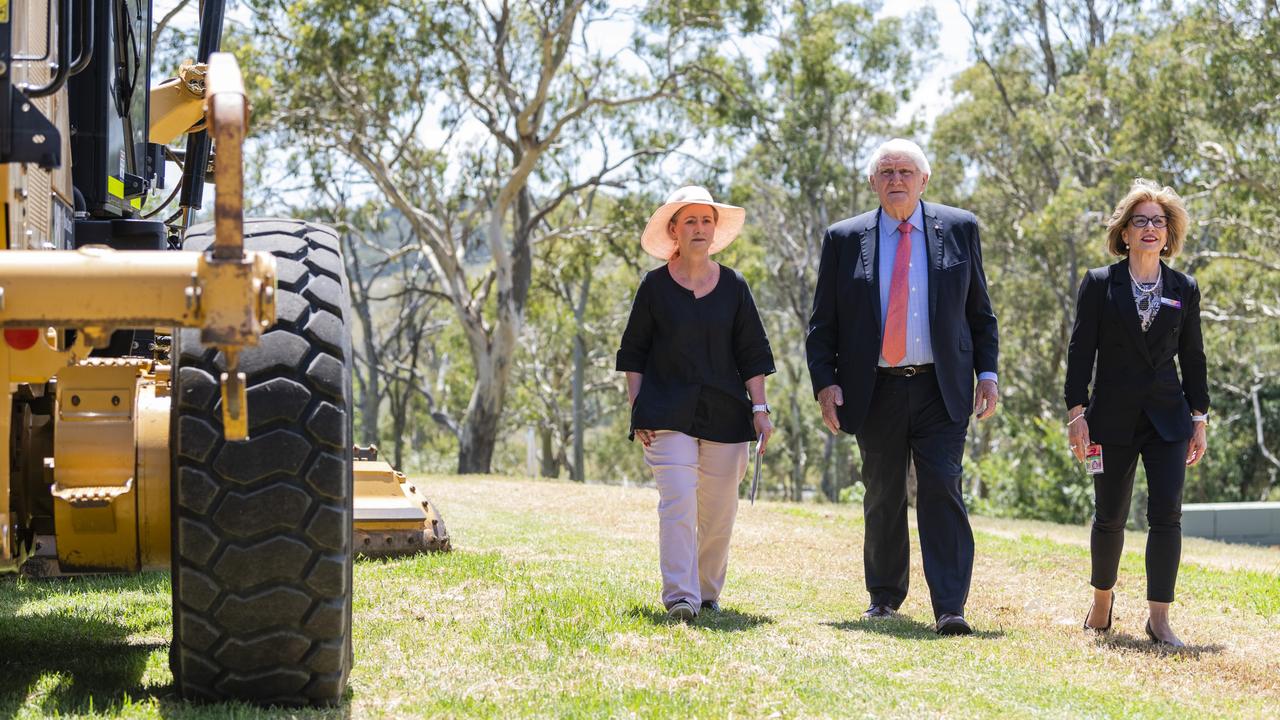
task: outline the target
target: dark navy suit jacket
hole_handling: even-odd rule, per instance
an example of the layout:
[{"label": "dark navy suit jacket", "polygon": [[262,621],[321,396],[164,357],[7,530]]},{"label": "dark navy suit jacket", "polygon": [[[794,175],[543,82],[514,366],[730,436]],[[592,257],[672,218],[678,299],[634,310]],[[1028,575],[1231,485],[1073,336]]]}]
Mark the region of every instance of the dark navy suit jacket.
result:
[{"label": "dark navy suit jacket", "polygon": [[[814,393],[832,384],[841,386],[844,405],[837,409],[841,428],[850,433],[858,433],[867,417],[882,345],[882,336],[878,264],[878,223],[882,212],[878,209],[832,225],[825,233],[806,345],[809,370]],[[929,263],[928,273],[930,328],[937,381],[949,415],[957,423],[972,413],[974,380],[978,372],[998,372],[998,331],[983,272],[978,224],[972,212],[939,204],[922,203]]]},{"label": "dark navy suit jacket", "polygon": [[[1191,410],[1208,411],[1209,405],[1206,363],[1200,325],[1200,291],[1194,279],[1161,263],[1162,297],[1180,306],[1163,303],[1147,332],[1143,333],[1132,291],[1128,258],[1112,265],[1088,271],[1081,284],[1068,354],[1064,398],[1068,408],[1085,404],[1091,442],[1130,444],[1141,413],[1145,413],[1163,440],[1170,442],[1185,440],[1192,436]],[[1181,367],[1181,380],[1175,358]]]}]

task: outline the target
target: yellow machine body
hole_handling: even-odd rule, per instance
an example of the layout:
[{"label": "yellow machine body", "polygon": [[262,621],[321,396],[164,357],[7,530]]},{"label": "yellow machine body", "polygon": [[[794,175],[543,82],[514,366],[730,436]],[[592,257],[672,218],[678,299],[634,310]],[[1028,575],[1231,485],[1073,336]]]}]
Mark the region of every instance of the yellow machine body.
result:
[{"label": "yellow machine body", "polygon": [[357,448],[353,471],[355,488],[354,507],[354,552],[371,557],[382,557],[450,549],[450,541],[439,513],[415,484],[385,461],[377,460],[377,448]]},{"label": "yellow machine body", "polygon": [[71,570],[139,569],[138,534],[138,497],[135,467],[135,399],[140,369],[125,361],[106,365],[76,365],[60,371],[56,386],[53,500],[59,565]]},{"label": "yellow machine body", "polygon": [[[169,366],[142,359],[91,358],[91,350],[106,343],[115,329],[133,327],[198,327],[231,355],[253,342],[274,320],[275,259],[267,253],[246,253],[242,259],[221,263],[206,254],[160,251],[119,252],[100,247],[74,251],[0,251],[0,326],[5,332],[0,348],[0,374],[11,387],[53,395],[53,456],[19,458],[30,478],[39,462],[52,494],[56,538],[42,537],[39,545],[48,554],[54,546],[61,571],[128,571],[169,566]],[[0,508],[0,569],[15,570],[33,548],[17,547],[13,537],[12,503]],[[237,407],[239,411],[226,425],[228,433],[248,434],[243,386],[223,376],[224,419]],[[0,412],[0,446],[8,456],[13,414],[11,405]],[[0,499],[13,491],[10,473],[0,473]],[[68,330],[75,330],[74,340],[67,342]]]},{"label": "yellow machine body", "polygon": [[151,362],[127,359],[101,359],[67,368],[59,373],[56,385],[54,457],[45,460],[54,504],[55,537],[42,537],[38,543],[45,556],[56,556],[60,572],[129,571],[167,568],[170,559],[168,418],[169,408],[167,368],[155,368]]},{"label": "yellow machine body", "polygon": [[[198,64],[185,64],[176,77],[144,93],[155,49],[150,0],[0,0],[0,362],[0,573],[58,574],[171,570],[172,615],[169,666],[178,695],[193,700],[233,700],[275,705],[340,705],[353,661],[351,624],[353,557],[448,549],[448,538],[437,512],[408,478],[352,443],[350,312],[339,234],[321,223],[283,218],[244,219],[244,150],[250,108],[234,57],[219,51],[224,0],[202,1]],[[182,166],[182,184],[161,201],[167,158]],[[210,170],[213,175],[212,223],[195,225]],[[185,153],[166,146],[192,132]]]},{"label": "yellow machine body", "polygon": [[167,79],[150,90],[149,138],[151,142],[165,144],[182,135],[205,129],[204,97],[206,90],[207,65],[187,63],[181,66],[177,77]]},{"label": "yellow machine body", "polygon": [[[207,128],[217,144],[214,246],[207,252],[119,251],[96,245],[69,251],[72,219],[70,163],[47,170],[28,163],[0,164],[0,199],[4,209],[0,231],[0,374],[8,390],[0,407],[0,457],[10,457],[10,468],[0,468],[0,572],[17,570],[30,559],[35,572],[103,572],[169,568],[171,557],[171,373],[168,358],[96,358],[91,351],[106,346],[117,329],[151,329],[165,336],[180,328],[200,328],[200,341],[221,351],[229,366],[219,379],[224,433],[229,441],[249,438],[245,376],[236,369],[239,355],[276,321],[277,269],[272,254],[244,250],[242,148],[249,112],[238,68],[230,55],[214,54],[207,65],[185,65],[178,77],[152,90],[150,138],[156,141]],[[355,552],[381,556],[449,548],[448,538],[437,512],[405,477],[367,451],[355,466]],[[66,88],[33,102],[60,130],[64,158],[70,157]],[[14,27],[40,27],[40,33],[14,32],[15,49],[31,56],[44,53],[44,24],[16,21]],[[48,81],[48,72],[37,63],[14,64],[13,71],[34,85]],[[45,1],[9,6],[14,13],[48,13]],[[31,518],[51,511],[52,527],[30,530]]]},{"label": "yellow machine body", "polygon": [[[244,375],[236,370],[236,358],[275,322],[276,262],[270,253],[244,252],[241,226],[242,172],[238,150],[245,133],[248,112],[238,68],[229,55],[214,61],[218,92],[204,103],[218,137],[226,138],[228,160],[219,165],[216,203],[217,235],[211,252],[117,251],[101,246],[66,251],[56,219],[71,190],[67,164],[48,172],[25,162],[1,165],[6,250],[0,253],[0,375],[9,391],[0,410],[0,456],[12,458],[8,469],[0,469],[0,571],[16,571],[29,556],[56,558],[59,571],[125,571],[169,566],[169,368],[143,359],[96,359],[91,350],[105,346],[116,329],[200,328],[202,341],[223,351],[230,367],[221,379],[224,430],[229,440],[248,437]],[[25,398],[53,397],[51,427],[20,426],[17,458],[12,451],[15,392]],[[44,482],[52,501],[53,533],[21,540],[14,531],[32,517],[43,495],[31,484]],[[59,129],[67,126],[66,89],[49,97],[45,108]],[[52,436],[52,455],[42,455],[36,434]]]}]

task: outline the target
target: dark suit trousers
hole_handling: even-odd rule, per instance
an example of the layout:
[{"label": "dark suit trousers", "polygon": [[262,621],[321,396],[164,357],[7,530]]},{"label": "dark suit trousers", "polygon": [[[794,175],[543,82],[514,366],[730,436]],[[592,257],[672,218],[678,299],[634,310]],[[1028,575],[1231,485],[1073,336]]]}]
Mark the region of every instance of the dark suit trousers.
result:
[{"label": "dark suit trousers", "polygon": [[962,459],[969,418],[956,422],[949,416],[933,372],[908,378],[878,374],[867,419],[857,437],[863,461],[865,534],[864,561],[866,583],[872,602],[898,608],[907,596],[909,576],[909,548],[906,483],[909,457],[917,471],[917,519],[925,577],[929,587],[935,618],[945,613],[962,614],[968,594],[974,555],[974,541],[961,491]]},{"label": "dark suit trousers", "polygon": [[1181,542],[1181,499],[1184,482],[1188,441],[1167,442],[1160,436],[1144,413],[1140,416],[1131,445],[1102,444],[1104,472],[1094,476],[1095,512],[1091,535],[1092,574],[1091,585],[1102,590],[1111,589],[1116,583],[1138,459],[1143,461],[1148,483],[1148,533],[1146,549],[1147,600],[1157,602],[1172,602],[1180,560]]}]

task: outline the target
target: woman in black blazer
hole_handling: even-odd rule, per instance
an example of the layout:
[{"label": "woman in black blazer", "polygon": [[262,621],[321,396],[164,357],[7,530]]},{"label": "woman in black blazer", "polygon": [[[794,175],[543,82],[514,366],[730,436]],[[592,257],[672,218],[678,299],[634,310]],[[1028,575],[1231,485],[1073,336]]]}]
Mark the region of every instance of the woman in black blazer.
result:
[{"label": "woman in black blazer", "polygon": [[1095,510],[1091,536],[1093,603],[1083,625],[1086,631],[1110,630],[1115,586],[1137,462],[1142,458],[1148,479],[1147,597],[1150,612],[1145,631],[1154,644],[1183,646],[1169,625],[1168,610],[1173,600],[1181,548],[1181,499],[1186,467],[1197,464],[1206,453],[1206,426],[1209,401],[1200,319],[1200,291],[1193,278],[1170,268],[1161,260],[1179,253],[1188,227],[1188,215],[1180,197],[1170,188],[1139,178],[1115,210],[1108,224],[1108,251],[1124,259],[1112,265],[1088,271],[1080,287],[1068,356],[1065,393],[1070,449],[1082,462],[1091,443],[1100,444],[1103,470],[1094,476]]}]

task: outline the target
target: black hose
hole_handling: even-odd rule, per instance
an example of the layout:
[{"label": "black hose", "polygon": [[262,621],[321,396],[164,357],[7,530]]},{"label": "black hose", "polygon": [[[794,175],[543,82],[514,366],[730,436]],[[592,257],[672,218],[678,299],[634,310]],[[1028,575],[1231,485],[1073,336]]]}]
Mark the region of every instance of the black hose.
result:
[{"label": "black hose", "polygon": [[[211,143],[207,131],[189,134],[185,156],[186,161],[183,168],[182,190],[179,206],[186,208],[198,209],[202,207],[205,173],[209,159]],[[210,55],[220,49],[225,5],[224,0],[204,0],[200,24],[200,35],[197,56],[197,63],[207,63]]]},{"label": "black hose", "polygon": [[87,68],[92,59],[96,32],[94,24],[95,16],[95,5],[94,0],[82,0],[82,10],[80,20],[76,27],[80,35],[80,52],[71,65],[69,72],[69,76],[75,76]]},{"label": "black hose", "polygon": [[61,0],[58,4],[58,60],[53,78],[46,85],[21,88],[28,98],[33,99],[52,95],[62,88],[68,76],[71,64],[69,60],[71,52],[71,8],[72,0]]}]

